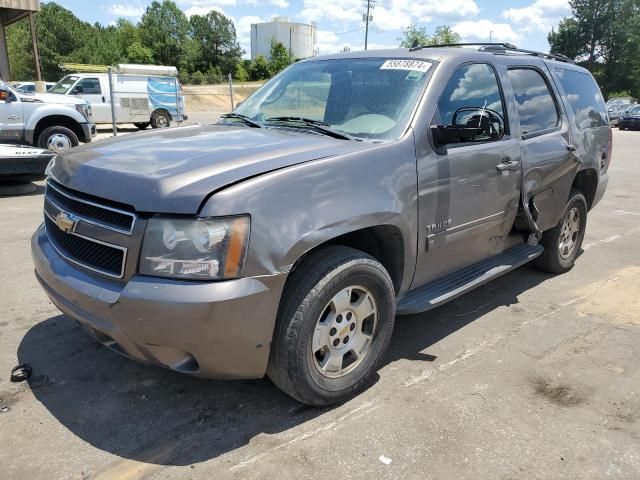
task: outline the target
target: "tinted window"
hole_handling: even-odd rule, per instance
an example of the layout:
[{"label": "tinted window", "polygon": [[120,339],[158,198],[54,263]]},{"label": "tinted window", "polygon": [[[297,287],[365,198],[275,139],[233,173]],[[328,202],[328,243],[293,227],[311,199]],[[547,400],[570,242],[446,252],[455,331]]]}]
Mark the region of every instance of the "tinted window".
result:
[{"label": "tinted window", "polygon": [[581,72],[560,68],[556,68],[555,73],[566,94],[566,99],[570,105],[575,115],[577,127],[583,129],[603,126],[607,126],[606,116],[605,112],[606,108],[600,91],[594,80],[589,74]]},{"label": "tinted window", "polygon": [[454,74],[447,85],[443,94],[438,103],[438,107],[441,118],[439,123],[446,125],[452,124],[453,117],[456,111],[462,108],[485,108],[493,110],[498,113],[504,118],[504,110],[497,78],[492,67],[486,64],[470,64],[459,68]]},{"label": "tinted window", "polygon": [[541,73],[532,69],[517,68],[508,70],[508,76],[514,92],[517,108],[519,115],[522,134],[527,134],[542,131],[556,127],[559,123],[559,116],[555,102],[547,84]]},{"label": "tinted window", "polygon": [[77,85],[83,88],[83,94],[101,94],[101,91],[99,79],[95,78],[86,78],[79,81]]}]

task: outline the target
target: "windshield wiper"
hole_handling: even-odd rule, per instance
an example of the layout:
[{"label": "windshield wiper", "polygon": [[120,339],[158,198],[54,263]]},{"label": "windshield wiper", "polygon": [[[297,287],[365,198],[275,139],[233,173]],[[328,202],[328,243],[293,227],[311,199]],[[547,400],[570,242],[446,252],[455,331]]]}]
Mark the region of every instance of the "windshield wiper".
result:
[{"label": "windshield wiper", "polygon": [[228,118],[233,119],[237,119],[241,120],[252,127],[257,128],[263,128],[262,124],[256,121],[245,115],[240,114],[231,112],[233,113],[229,113],[221,115],[221,118],[225,119]]},{"label": "windshield wiper", "polygon": [[347,133],[332,129],[328,123],[318,120],[295,116],[279,116],[277,117],[271,117],[266,119],[265,122],[299,123],[306,127],[311,127],[317,131],[321,132],[338,139],[349,140],[358,140]]}]

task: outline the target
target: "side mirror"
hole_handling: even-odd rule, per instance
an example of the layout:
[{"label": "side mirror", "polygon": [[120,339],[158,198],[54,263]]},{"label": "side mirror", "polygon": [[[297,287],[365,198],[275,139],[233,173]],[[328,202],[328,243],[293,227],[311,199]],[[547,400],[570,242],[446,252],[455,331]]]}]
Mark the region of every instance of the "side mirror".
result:
[{"label": "side mirror", "polygon": [[470,107],[466,107],[457,110],[453,115],[452,124],[447,126],[435,126],[431,127],[433,137],[436,145],[445,145],[455,143],[460,143],[484,141],[493,141],[498,140],[504,136],[505,132],[505,123],[503,118],[499,113],[487,108]]},{"label": "side mirror", "polygon": [[79,85],[75,87],[74,88],[72,93],[75,95],[84,93],[84,87]]},{"label": "side mirror", "polygon": [[9,103],[10,101],[10,97],[9,93],[5,90],[0,90],[0,101],[5,101],[3,102]]}]

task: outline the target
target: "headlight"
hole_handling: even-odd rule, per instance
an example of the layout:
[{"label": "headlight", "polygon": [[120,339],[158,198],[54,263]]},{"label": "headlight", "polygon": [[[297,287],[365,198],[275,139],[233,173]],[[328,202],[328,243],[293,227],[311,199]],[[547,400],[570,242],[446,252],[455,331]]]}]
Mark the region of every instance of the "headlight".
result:
[{"label": "headlight", "polygon": [[89,113],[88,106],[85,104],[76,104],[75,106],[77,111],[81,114],[88,120],[89,118]]},{"label": "headlight", "polygon": [[208,219],[180,219],[157,216],[149,220],[144,237],[141,255],[140,274],[167,277],[207,280],[235,278],[239,276],[243,266],[249,239],[250,221],[248,216]]}]

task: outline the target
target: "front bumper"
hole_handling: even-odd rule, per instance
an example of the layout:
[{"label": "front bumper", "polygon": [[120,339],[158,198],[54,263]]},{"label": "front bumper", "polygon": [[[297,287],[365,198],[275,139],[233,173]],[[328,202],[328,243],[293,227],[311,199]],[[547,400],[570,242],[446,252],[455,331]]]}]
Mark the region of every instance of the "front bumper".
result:
[{"label": "front bumper", "polygon": [[640,118],[623,118],[619,120],[618,126],[622,128],[636,129],[640,129]]},{"label": "front bumper", "polygon": [[91,142],[93,138],[97,135],[97,128],[95,124],[91,123],[87,123],[85,124],[81,124],[81,127],[83,132],[83,136],[80,140],[86,143],[87,143]]},{"label": "front bumper", "polygon": [[177,371],[203,377],[224,379],[259,378],[265,374],[279,301],[286,279],[286,274],[215,282],[195,282],[179,281],[136,275],[126,282],[108,280],[72,265],[62,258],[51,245],[42,225],[33,235],[31,245],[36,277],[53,303],[65,314],[77,320],[97,340],[114,350],[143,363],[160,365]]}]

